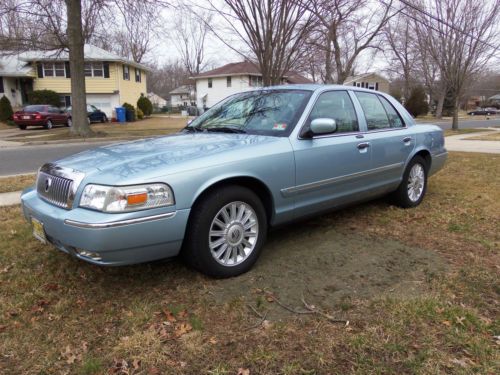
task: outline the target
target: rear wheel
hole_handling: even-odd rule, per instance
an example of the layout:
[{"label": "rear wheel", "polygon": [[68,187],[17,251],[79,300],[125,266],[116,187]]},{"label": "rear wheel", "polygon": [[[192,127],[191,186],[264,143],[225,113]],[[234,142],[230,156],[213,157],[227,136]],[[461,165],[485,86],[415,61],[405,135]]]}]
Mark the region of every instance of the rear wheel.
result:
[{"label": "rear wheel", "polygon": [[25,125],[20,125],[18,126],[20,130],[26,130],[27,126]]},{"label": "rear wheel", "polygon": [[256,262],[266,238],[267,230],[267,217],[262,203],[256,194],[246,188],[239,186],[227,186],[210,192],[199,202],[194,206],[187,231],[182,254],[185,260],[196,269],[210,276],[225,278],[239,275],[249,270]]},{"label": "rear wheel", "polygon": [[51,120],[48,120],[45,125],[44,124],[45,129],[51,129],[53,128],[53,124]]},{"label": "rear wheel", "polygon": [[107,123],[108,121],[106,114],[105,116],[104,114],[101,120],[102,123]]},{"label": "rear wheel", "polygon": [[67,120],[66,126],[68,127],[72,127],[72,120],[73,119],[69,118]]},{"label": "rear wheel", "polygon": [[405,208],[415,207],[419,205],[425,196],[427,185],[427,177],[428,167],[426,161],[420,156],[415,156],[408,165],[403,175],[403,179],[397,190],[393,194],[394,202],[399,206]]}]

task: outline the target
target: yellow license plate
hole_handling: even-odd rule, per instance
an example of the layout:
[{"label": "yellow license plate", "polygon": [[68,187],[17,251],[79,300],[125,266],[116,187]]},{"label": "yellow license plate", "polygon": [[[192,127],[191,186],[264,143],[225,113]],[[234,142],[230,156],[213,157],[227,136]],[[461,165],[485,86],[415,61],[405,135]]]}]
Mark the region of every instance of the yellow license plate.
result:
[{"label": "yellow license plate", "polygon": [[47,241],[43,225],[44,224],[35,218],[33,217],[32,216],[31,220],[33,228],[33,234],[35,238],[36,238],[43,243],[46,244]]}]

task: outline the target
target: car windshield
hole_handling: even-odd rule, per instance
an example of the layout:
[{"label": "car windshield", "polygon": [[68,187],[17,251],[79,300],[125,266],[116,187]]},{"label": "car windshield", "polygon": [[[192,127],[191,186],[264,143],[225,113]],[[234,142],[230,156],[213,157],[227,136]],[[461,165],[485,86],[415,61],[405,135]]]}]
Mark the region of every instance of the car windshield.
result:
[{"label": "car windshield", "polygon": [[215,106],[193,121],[187,126],[185,130],[244,133],[277,136],[288,136],[293,129],[304,109],[311,95],[311,91],[299,90],[263,90],[237,94],[229,97]]},{"label": "car windshield", "polygon": [[29,105],[24,108],[24,112],[44,112],[45,110],[45,106],[41,105]]}]

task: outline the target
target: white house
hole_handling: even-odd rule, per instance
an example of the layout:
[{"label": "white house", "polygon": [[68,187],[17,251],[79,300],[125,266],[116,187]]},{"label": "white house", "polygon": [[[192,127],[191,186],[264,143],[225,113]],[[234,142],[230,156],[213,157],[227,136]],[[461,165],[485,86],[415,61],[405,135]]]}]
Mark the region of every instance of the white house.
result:
[{"label": "white house", "polygon": [[389,93],[389,86],[390,82],[386,78],[379,74],[374,72],[353,76],[348,77],[344,83],[344,85],[366,88],[371,89],[376,91],[380,91],[385,93]]},{"label": "white house", "polygon": [[[221,100],[230,95],[262,86],[262,75],[257,65],[249,61],[243,61],[245,62],[231,63],[223,66],[200,74],[191,78],[195,80],[196,84],[196,96],[197,100],[196,104],[198,108],[203,109],[209,108]],[[283,78],[283,83],[297,84],[304,83],[312,83],[310,80],[295,72],[289,72]]]},{"label": "white house", "polygon": [[5,55],[0,57],[0,97],[5,96],[8,98],[14,108],[23,106],[22,105],[27,100],[26,93],[33,90],[32,75],[32,67],[26,62],[19,60],[18,55]]},{"label": "white house", "polygon": [[175,89],[170,92],[170,103],[172,107],[185,107],[189,106],[196,105],[196,103],[194,87],[190,85],[183,85]]},{"label": "white house", "polygon": [[159,109],[160,109],[166,106],[167,104],[167,100],[152,92],[151,92],[147,94],[148,99],[150,100],[154,108]]}]

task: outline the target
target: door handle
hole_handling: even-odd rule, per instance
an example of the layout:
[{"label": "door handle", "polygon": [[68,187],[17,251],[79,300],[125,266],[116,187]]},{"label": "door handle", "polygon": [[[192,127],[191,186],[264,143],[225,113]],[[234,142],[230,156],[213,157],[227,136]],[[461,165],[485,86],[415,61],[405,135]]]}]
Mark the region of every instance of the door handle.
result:
[{"label": "door handle", "polygon": [[411,141],[413,139],[410,137],[405,137],[403,140],[404,143],[407,143]]},{"label": "door handle", "polygon": [[363,143],[359,143],[357,146],[357,148],[361,150],[364,149],[368,148],[370,145],[370,143],[366,142],[361,142]]}]

